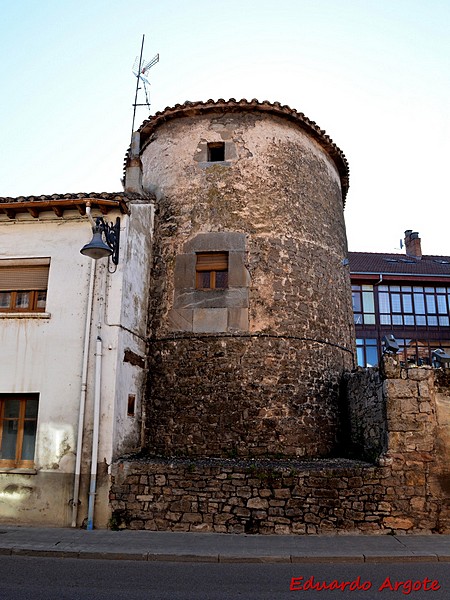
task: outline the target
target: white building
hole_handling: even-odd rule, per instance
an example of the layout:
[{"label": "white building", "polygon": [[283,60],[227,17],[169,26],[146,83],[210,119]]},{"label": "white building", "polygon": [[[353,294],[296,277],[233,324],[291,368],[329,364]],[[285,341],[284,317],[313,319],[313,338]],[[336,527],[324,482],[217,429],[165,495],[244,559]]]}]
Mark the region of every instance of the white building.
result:
[{"label": "white building", "polygon": [[[115,457],[139,448],[141,431],[140,407],[145,383],[146,331],[153,214],[153,204],[136,193],[103,193],[19,198],[0,198],[0,521],[10,523],[68,526],[88,522],[88,526],[105,527],[108,521],[109,466]],[[80,250],[91,238],[91,229],[85,207],[95,217],[102,216],[107,223],[120,219],[120,244],[118,265],[105,258],[97,261],[80,254]]]}]

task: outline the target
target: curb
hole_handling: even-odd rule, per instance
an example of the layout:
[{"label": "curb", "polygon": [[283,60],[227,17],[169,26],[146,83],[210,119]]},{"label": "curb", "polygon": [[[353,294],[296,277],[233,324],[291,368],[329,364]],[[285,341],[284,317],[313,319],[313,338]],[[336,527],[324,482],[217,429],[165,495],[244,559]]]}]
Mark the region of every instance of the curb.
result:
[{"label": "curb", "polygon": [[156,562],[182,562],[238,564],[255,563],[264,564],[271,563],[284,564],[317,563],[408,563],[450,562],[450,556],[437,554],[397,555],[366,555],[362,554],[348,555],[307,555],[262,555],[256,556],[225,554],[153,554],[149,552],[133,552],[127,553],[121,552],[70,550],[56,550],[29,548],[0,548],[0,556],[28,556],[33,557],[108,560],[122,560]]}]

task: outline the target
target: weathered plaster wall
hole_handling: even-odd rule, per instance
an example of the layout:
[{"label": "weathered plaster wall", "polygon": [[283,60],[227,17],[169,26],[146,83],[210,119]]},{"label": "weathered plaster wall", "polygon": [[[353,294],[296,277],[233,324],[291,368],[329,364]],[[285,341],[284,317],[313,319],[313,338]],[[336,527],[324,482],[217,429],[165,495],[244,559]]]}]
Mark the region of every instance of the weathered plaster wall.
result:
[{"label": "weathered plaster wall", "polygon": [[[71,517],[80,397],[84,338],[90,274],[92,260],[80,254],[80,248],[89,241],[91,231],[87,218],[80,218],[77,212],[66,211],[63,219],[57,219],[49,213],[41,213],[39,221],[29,216],[20,216],[13,222],[4,217],[0,222],[0,258],[51,257],[46,312],[38,318],[28,315],[16,319],[6,313],[0,314],[0,393],[32,392],[40,394],[34,469],[27,472],[22,470],[0,469],[0,521],[27,524],[70,525]],[[100,426],[95,525],[106,527],[110,513],[108,498],[110,480],[109,469],[113,456],[139,447],[142,426],[140,412],[145,383],[146,327],[152,220],[152,206],[145,203],[131,207],[131,216],[121,215],[121,248],[119,265],[115,273],[107,273],[107,261],[97,262],[90,341],[83,445],[80,502],[77,523],[82,524],[87,514],[89,479],[92,444],[95,344],[97,334],[103,339]],[[128,394],[136,394],[136,408],[134,417],[127,416]],[[106,220],[115,220],[116,214],[109,213]]]},{"label": "weathered plaster wall", "polygon": [[2,520],[25,523],[50,521],[60,525],[67,523],[75,457],[82,350],[90,264],[79,252],[89,236],[89,225],[80,226],[80,221],[65,221],[42,217],[39,223],[30,217],[23,217],[15,222],[2,221],[1,228],[0,257],[51,257],[49,276],[46,315],[42,318],[34,318],[29,315],[23,318],[12,318],[3,312],[0,321],[0,389],[1,393],[30,392],[39,393],[38,430],[35,457],[36,474],[31,475],[0,472],[0,513]]},{"label": "weathered plaster wall", "polygon": [[[113,295],[108,301],[108,325],[118,331],[116,359],[118,364],[112,368],[115,375],[115,401],[114,419],[111,425],[113,434],[113,458],[135,450],[141,446],[142,438],[142,405],[146,386],[147,368],[147,333],[150,273],[152,261],[153,221],[153,204],[147,202],[130,204],[130,217],[123,241],[124,248],[123,259],[123,274],[121,296],[119,303]],[[135,396],[135,415],[127,415],[129,394]],[[108,281],[114,281],[114,274]]]},{"label": "weathered plaster wall", "polygon": [[[281,117],[259,113],[217,113],[206,116],[184,117],[160,125],[142,154],[144,189],[154,192],[158,200],[155,227],[155,258],[151,288],[150,333],[152,337],[147,429],[147,449],[168,455],[187,452],[213,456],[239,448],[249,455],[253,449],[270,448],[267,452],[305,456],[323,456],[334,450],[338,425],[338,382],[344,370],[353,367],[353,337],[349,274],[342,262],[347,252],[340,179],[334,164],[325,151],[302,130]],[[249,280],[238,290],[231,287],[225,305],[200,306],[198,295],[190,290],[179,291],[180,259],[185,267],[195,268],[193,243],[199,235],[212,232],[245,235],[244,267]],[[193,432],[205,423],[219,421],[219,404],[233,434],[219,441],[212,436],[191,446]],[[225,162],[205,163],[207,142],[225,141]],[[261,333],[279,339],[270,343],[283,350],[278,361]],[[265,401],[267,412],[262,424],[254,417]],[[220,346],[224,360],[210,360]],[[178,382],[167,394],[167,381]],[[165,427],[175,421],[173,436]],[[230,309],[241,311],[233,321]],[[210,365],[203,364],[206,351]],[[229,377],[223,377],[223,362]],[[235,382],[234,373],[239,373],[239,382]],[[240,305],[231,305],[238,298]]]}]

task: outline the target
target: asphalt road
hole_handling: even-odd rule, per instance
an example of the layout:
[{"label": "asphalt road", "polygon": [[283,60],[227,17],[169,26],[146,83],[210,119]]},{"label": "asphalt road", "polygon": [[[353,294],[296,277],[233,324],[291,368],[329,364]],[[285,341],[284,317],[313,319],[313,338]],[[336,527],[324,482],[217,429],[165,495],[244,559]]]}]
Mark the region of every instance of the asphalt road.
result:
[{"label": "asphalt road", "polygon": [[[232,564],[94,560],[8,556],[0,556],[0,600],[234,600],[282,600],[286,598],[304,600],[336,599],[369,600],[386,600],[406,598],[417,600],[448,600],[450,596],[450,563],[430,563],[328,564]],[[331,586],[334,579],[342,585],[346,582],[345,589],[301,589],[324,582]],[[395,582],[403,582],[394,592]]]}]

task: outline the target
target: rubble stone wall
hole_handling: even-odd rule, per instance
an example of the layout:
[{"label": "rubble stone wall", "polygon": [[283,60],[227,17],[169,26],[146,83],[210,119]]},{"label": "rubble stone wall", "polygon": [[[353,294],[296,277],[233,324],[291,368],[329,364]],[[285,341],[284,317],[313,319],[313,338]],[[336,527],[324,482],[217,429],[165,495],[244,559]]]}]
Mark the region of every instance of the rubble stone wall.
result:
[{"label": "rubble stone wall", "polygon": [[[214,108],[206,114],[195,114],[188,108],[175,119],[160,122],[142,152],[143,188],[156,194],[154,263],[151,282],[149,383],[146,406],[145,444],[149,452],[167,456],[178,455],[227,457],[238,448],[240,456],[260,456],[262,452],[286,456],[322,457],[335,450],[339,421],[339,382],[344,371],[353,368],[354,354],[350,278],[345,262],[347,251],[340,175],[331,156],[307,131],[283,116],[234,108]],[[196,253],[200,251],[229,252],[229,285],[225,290],[195,290]],[[225,161],[208,162],[207,144],[225,142]]]},{"label": "rubble stone wall", "polygon": [[[327,454],[337,444],[338,401],[319,404],[317,398],[339,398],[339,374],[344,372],[345,356],[326,344],[288,337],[262,335],[182,337],[151,342],[149,367],[151,399],[147,406],[146,449],[153,454],[164,456],[215,457],[244,457],[279,456],[307,457]],[[299,377],[299,364],[302,370],[309,367],[308,379]]]},{"label": "rubble stone wall", "polygon": [[[113,482],[110,498],[116,525],[137,529],[295,534],[359,532],[364,533],[450,533],[450,420],[448,416],[450,401],[450,376],[447,372],[426,367],[403,369],[395,358],[387,358],[381,370],[358,370],[349,377],[349,415],[355,443],[353,447],[371,453],[380,450],[373,463],[347,459],[334,459],[309,461],[216,459],[203,460],[186,458],[170,459],[153,458],[119,461],[113,465]],[[367,432],[367,445],[362,444],[363,431]],[[358,420],[366,423],[358,428]]]}]

